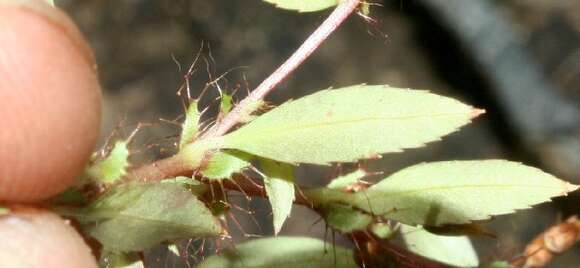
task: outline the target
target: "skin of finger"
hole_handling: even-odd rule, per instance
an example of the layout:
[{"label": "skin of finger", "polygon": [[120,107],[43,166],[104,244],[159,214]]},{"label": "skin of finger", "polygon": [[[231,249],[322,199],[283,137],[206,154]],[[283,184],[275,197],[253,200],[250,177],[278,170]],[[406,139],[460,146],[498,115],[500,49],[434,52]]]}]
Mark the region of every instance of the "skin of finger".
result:
[{"label": "skin of finger", "polygon": [[86,268],[98,266],[89,248],[77,232],[64,220],[52,213],[33,209],[25,209],[4,216],[0,216],[0,239],[2,242],[0,253],[0,267],[19,267],[23,268],[46,267],[60,267],[64,268],[71,267]]},{"label": "skin of finger", "polygon": [[48,198],[60,192],[72,184],[83,170],[95,145],[100,123],[101,103],[100,90],[93,57],[81,34],[68,17],[62,12],[41,1],[12,1],[0,0],[0,119],[0,201],[11,202],[32,202]]}]

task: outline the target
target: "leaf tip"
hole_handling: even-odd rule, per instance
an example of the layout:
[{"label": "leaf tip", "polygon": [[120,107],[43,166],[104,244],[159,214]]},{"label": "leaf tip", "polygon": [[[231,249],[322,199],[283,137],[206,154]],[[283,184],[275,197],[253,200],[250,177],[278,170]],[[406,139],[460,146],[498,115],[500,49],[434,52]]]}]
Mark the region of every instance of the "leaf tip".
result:
[{"label": "leaf tip", "polygon": [[571,192],[578,190],[580,187],[580,185],[570,184],[572,183],[566,183],[566,190],[564,194],[565,195],[566,195]]},{"label": "leaf tip", "polygon": [[471,119],[477,118],[479,116],[486,113],[486,110],[484,109],[474,108],[472,111],[471,115]]}]

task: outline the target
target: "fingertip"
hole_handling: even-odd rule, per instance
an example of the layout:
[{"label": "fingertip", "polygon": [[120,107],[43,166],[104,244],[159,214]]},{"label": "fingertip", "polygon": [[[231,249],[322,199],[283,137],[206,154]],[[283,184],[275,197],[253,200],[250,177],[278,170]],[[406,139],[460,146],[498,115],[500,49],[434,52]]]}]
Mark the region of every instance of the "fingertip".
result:
[{"label": "fingertip", "polygon": [[51,197],[71,185],[83,170],[96,142],[100,123],[101,102],[99,85],[92,53],[77,28],[63,12],[51,7],[43,1],[27,0],[12,1],[0,0],[0,72],[3,77],[0,81],[0,118],[2,118],[0,136],[0,200],[12,202],[31,202]]},{"label": "fingertip", "polygon": [[2,241],[2,250],[0,250],[0,267],[61,267],[65,268],[70,267],[97,267],[97,263],[91,252],[90,248],[86,245],[81,237],[67,222],[56,215],[49,212],[32,209],[22,209],[7,215],[0,216],[0,237]]}]

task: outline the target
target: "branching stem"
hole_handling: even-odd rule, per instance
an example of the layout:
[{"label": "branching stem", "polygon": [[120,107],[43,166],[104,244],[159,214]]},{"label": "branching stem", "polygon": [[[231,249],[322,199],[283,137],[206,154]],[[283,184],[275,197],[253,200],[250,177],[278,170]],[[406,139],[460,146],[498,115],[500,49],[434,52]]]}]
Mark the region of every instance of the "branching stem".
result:
[{"label": "branching stem", "polygon": [[[285,79],[311,55],[354,11],[360,3],[360,0],[343,0],[328,17],[305,41],[284,63],[269,76],[253,91],[237,105],[216,125],[203,134],[199,139],[221,136],[237,124],[249,116],[257,106],[253,105],[257,102],[263,100],[265,96],[269,93],[281,82]],[[134,170],[126,177],[126,181],[156,181],[184,174],[191,174],[194,167],[185,166],[182,159],[177,154],[176,156],[160,160],[140,167]]]},{"label": "branching stem", "polygon": [[[202,135],[201,139],[221,136],[246,118],[258,108],[254,104],[261,101],[280,83],[285,79],[309,57],[354,11],[360,5],[361,0],[343,0],[331,14],[284,63],[280,66],[254,90],[228,113],[220,122]],[[180,154],[171,157],[153,162],[133,170],[126,176],[125,181],[158,181],[168,178],[179,176],[193,176],[194,167],[186,165]],[[251,196],[260,196],[265,197],[266,194],[263,187],[250,182],[241,175],[236,175],[231,181],[225,180],[222,186],[229,190],[236,191],[241,191]],[[296,194],[295,204],[307,206],[312,208],[312,204],[302,195]],[[404,251],[400,255],[404,255],[406,260],[425,260],[412,252]],[[425,267],[444,267],[435,262],[426,262],[434,265]]]},{"label": "branching stem", "polygon": [[256,103],[262,100],[280,83],[284,80],[312,54],[353,12],[360,3],[360,0],[343,0],[330,15],[305,41],[292,55],[243,100],[216,125],[204,134],[201,138],[214,137],[222,135],[249,116],[254,111],[251,107]]}]

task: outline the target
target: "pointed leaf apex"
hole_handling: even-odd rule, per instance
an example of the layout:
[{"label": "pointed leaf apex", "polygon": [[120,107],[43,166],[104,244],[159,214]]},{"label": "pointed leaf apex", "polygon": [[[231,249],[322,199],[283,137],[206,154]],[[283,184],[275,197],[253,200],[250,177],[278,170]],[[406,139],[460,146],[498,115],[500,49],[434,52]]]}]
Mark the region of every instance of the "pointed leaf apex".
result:
[{"label": "pointed leaf apex", "polygon": [[578,190],[580,187],[580,185],[570,184],[572,183],[566,183],[566,192],[563,194],[566,195],[568,193]]},{"label": "pointed leaf apex", "polygon": [[471,119],[477,118],[479,116],[486,113],[486,110],[484,109],[474,108],[471,116]]}]

